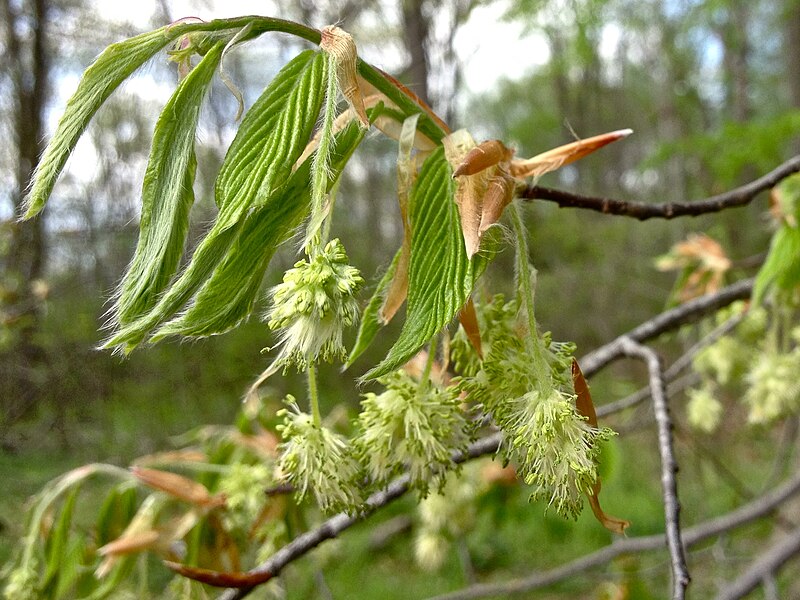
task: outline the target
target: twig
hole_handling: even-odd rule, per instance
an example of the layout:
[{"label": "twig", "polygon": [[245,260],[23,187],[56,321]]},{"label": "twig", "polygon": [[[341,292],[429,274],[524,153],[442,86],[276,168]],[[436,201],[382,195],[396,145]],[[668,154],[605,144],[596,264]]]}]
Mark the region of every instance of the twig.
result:
[{"label": "twig", "polygon": [[629,339],[636,342],[642,343],[685,324],[690,323],[737,300],[748,298],[752,291],[754,279],[744,279],[724,288],[716,293],[707,295],[694,299],[662,313],[638,326],[629,332],[589,353],[579,360],[584,376],[589,377],[619,357],[623,354],[620,344],[622,339]]},{"label": "twig", "polygon": [[[672,386],[679,374],[690,365],[698,353],[725,335],[733,331],[744,318],[743,313],[732,317],[720,325],[693,345],[672,364],[664,373],[664,379],[669,383],[667,396],[672,397],[675,391],[682,391],[687,386],[693,384],[694,378],[690,378],[682,385]],[[596,407],[597,417],[604,417],[637,405],[651,397],[649,386],[640,389],[628,396],[614,402]]]},{"label": "twig", "polygon": [[[608,563],[619,556],[660,549],[664,547],[666,539],[664,534],[623,539],[592,553],[550,570],[534,573],[526,577],[500,583],[480,584],[434,597],[428,600],[472,600],[491,597],[507,597],[541,588],[575,576],[582,572]],[[800,471],[791,479],[769,493],[731,512],[687,529],[683,533],[684,545],[690,547],[770,514],[779,506],[800,492]]]},{"label": "twig", "polygon": [[[264,582],[278,575],[284,567],[307,553],[325,541],[336,537],[343,531],[404,494],[408,488],[408,477],[402,476],[393,482],[384,490],[371,495],[367,502],[369,508],[358,516],[339,514],[325,521],[317,528],[295,538],[266,561],[247,573],[262,578]],[[727,287],[715,294],[702,297],[659,315],[635,328],[624,337],[638,342],[645,341],[691,321],[749,295],[752,288],[752,280],[745,280]],[[595,350],[580,361],[584,375],[588,377],[624,354],[620,345],[622,337]],[[459,463],[496,452],[501,440],[499,431],[469,445],[467,452],[454,455],[454,461]],[[220,600],[236,600],[246,597],[254,587],[228,590],[220,596]]]},{"label": "twig", "polygon": [[[336,537],[343,531],[370,515],[377,510],[405,494],[408,489],[409,475],[402,475],[389,484],[386,489],[372,494],[366,502],[367,508],[361,513],[357,515],[338,514],[328,519],[315,529],[300,535],[279,550],[266,561],[254,569],[248,571],[247,575],[254,578],[252,586],[228,590],[220,596],[220,600],[238,600],[247,596],[255,587],[275,577],[289,564],[310,551],[323,542]],[[454,456],[454,462],[461,463],[496,451],[500,441],[499,433],[482,439],[470,445],[467,451]]]},{"label": "twig", "polygon": [[628,201],[599,197],[586,196],[535,185],[529,185],[518,190],[517,197],[528,200],[544,200],[554,202],[561,207],[588,209],[606,214],[630,217],[642,221],[654,218],[670,219],[686,216],[699,216],[749,204],[759,194],[800,170],[800,156],[795,156],[760,178],[733,190],[701,200],[689,202],[651,203]]},{"label": "twig", "polygon": [[759,558],[741,575],[731,584],[725,588],[717,596],[717,600],[737,600],[745,596],[756,588],[760,583],[778,570],[788,561],[800,553],[800,529],[799,527],[765,553],[761,553]]},{"label": "twig", "polygon": [[676,475],[678,467],[674,452],[672,431],[673,427],[668,407],[666,385],[663,376],[662,361],[655,351],[629,338],[623,338],[620,343],[621,350],[627,356],[641,360],[646,363],[649,373],[650,385],[654,411],[658,429],[658,443],[662,466],[661,480],[665,513],[667,543],[671,558],[673,581],[673,600],[683,600],[690,581],[685,554],[681,539],[680,520],[680,505],[678,497]]}]

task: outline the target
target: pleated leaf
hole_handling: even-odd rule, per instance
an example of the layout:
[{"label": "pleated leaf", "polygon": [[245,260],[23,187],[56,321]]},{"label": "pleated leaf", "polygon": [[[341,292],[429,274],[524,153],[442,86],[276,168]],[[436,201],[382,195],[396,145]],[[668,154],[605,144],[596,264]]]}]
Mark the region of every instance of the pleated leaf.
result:
[{"label": "pleated leaf", "polygon": [[444,155],[443,148],[438,148],[424,163],[411,196],[409,218],[412,231],[409,273],[407,316],[399,338],[381,363],[365,375],[368,380],[389,373],[408,361],[432,336],[446,326],[464,306],[473,288],[476,279],[485,266],[486,259],[477,256],[472,260],[467,258],[457,207],[453,200],[455,189],[451,168]]},{"label": "pleated leaf", "polygon": [[[282,193],[273,197],[263,206],[248,215],[236,239],[230,246],[225,257],[216,268],[211,277],[198,292],[193,303],[186,313],[162,327],[153,337],[152,342],[168,335],[179,335],[197,337],[219,334],[236,326],[251,314],[266,270],[278,246],[287,240],[308,214],[310,207],[310,169],[313,159],[313,154],[292,174]],[[330,158],[329,186],[335,183],[366,131],[353,122],[336,137],[334,151]]]},{"label": "pleated leaf", "polygon": [[25,218],[31,218],[40,212],[50,195],[57,179],[77,142],[95,113],[117,87],[136,70],[182,32],[178,27],[165,27],[108,46],[84,73],[75,92],[68,102],[61,120],[36,169],[31,189],[25,200]]},{"label": "pleated leaf", "polygon": [[780,293],[790,293],[800,285],[800,227],[784,223],[773,235],[768,255],[757,275],[755,281],[753,295],[753,303],[757,305],[762,303],[769,290],[774,289]]},{"label": "pleated leaf", "polygon": [[247,113],[226,155],[215,185],[215,198],[220,209],[214,225],[196,249],[188,266],[149,313],[120,330],[104,346],[129,351],[146,339],[155,328],[174,317],[209,278],[245,225],[248,214],[283,193],[293,165],[304,149],[319,113],[324,93],[324,60],[321,54],[309,50],[300,54],[283,68]]},{"label": "pleated leaf", "polygon": [[139,240],[133,260],[122,282],[115,308],[115,320],[123,326],[144,314],[154,306],[159,295],[167,286],[174,274],[183,251],[189,224],[189,213],[194,200],[193,186],[196,163],[194,152],[195,135],[202,102],[221,57],[224,43],[213,47],[180,84],[166,105],[156,124],[150,156],[143,183]]}]

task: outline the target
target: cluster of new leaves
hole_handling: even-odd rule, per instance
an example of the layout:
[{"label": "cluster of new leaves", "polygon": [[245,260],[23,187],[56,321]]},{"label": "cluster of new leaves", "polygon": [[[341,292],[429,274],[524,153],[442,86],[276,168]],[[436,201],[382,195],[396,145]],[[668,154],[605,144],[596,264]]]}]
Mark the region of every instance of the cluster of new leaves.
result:
[{"label": "cluster of new leaves", "polygon": [[[629,133],[625,130],[576,142],[526,160],[515,160],[513,151],[497,140],[476,144],[465,130],[451,134],[444,123],[400,84],[357,58],[352,37],[335,27],[318,31],[275,19],[254,17],[198,23],[178,23],[109,47],[85,73],[39,165],[28,199],[27,218],[42,209],[68,156],[96,110],[125,78],[169,43],[182,78],[158,120],[143,185],[139,242],[114,300],[107,346],[125,353],[168,336],[201,337],[221,333],[238,325],[253,313],[265,273],[277,248],[305,225],[304,254],[270,295],[269,328],[276,330],[282,349],[256,385],[277,371],[293,365],[308,374],[310,410],[305,411],[290,397],[276,429],[284,440],[264,464],[246,461],[222,470],[231,477],[213,480],[222,494],[212,495],[206,485],[176,474],[142,469],[123,476],[126,488],[120,492],[125,528],[94,541],[104,559],[98,574],[122,573],[123,556],[137,549],[153,549],[170,560],[185,559],[197,565],[200,555],[184,557],[171,546],[205,523],[221,536],[252,535],[268,522],[259,503],[248,495],[276,477],[291,484],[300,497],[312,494],[323,511],[360,512],[368,493],[384,488],[394,476],[405,472],[422,496],[445,485],[458,453],[487,425],[503,431],[502,453],[533,491],[565,516],[577,516],[585,494],[602,523],[618,532],[628,524],[603,515],[597,502],[599,445],[611,432],[598,428],[588,391],[568,345],[557,345],[538,332],[533,309],[533,285],[522,223],[514,208],[519,294],[513,303],[497,299],[476,308],[470,299],[476,283],[499,246],[498,221],[513,199],[516,182],[553,170]],[[363,376],[383,384],[384,392],[366,394],[349,436],[328,426],[319,411],[316,362],[345,358],[342,329],[358,320],[358,292],[364,282],[338,239],[328,240],[335,184],[371,124],[398,141],[398,193],[405,234],[403,243],[361,315],[361,326],[348,365],[363,352],[405,301],[407,308],[402,331],[386,357]],[[320,49],[301,52],[284,66],[245,114],[213,185],[218,215],[183,267],[196,164],[194,145],[201,105],[214,75],[230,48],[273,29],[292,33],[320,45]],[[190,511],[161,522],[162,497],[145,500],[135,512],[130,496],[131,477],[192,505]],[[458,314],[462,326],[453,343],[454,378],[446,369],[450,353],[436,354],[436,341]],[[36,530],[44,515],[35,516],[19,570],[26,577],[35,570]],[[405,365],[430,342],[425,366],[417,371]],[[337,115],[339,93],[350,107]],[[69,529],[69,499],[61,516]],[[47,575],[37,588],[55,585]],[[221,570],[237,569],[235,564],[213,565]],[[64,482],[54,484],[58,497]]]}]

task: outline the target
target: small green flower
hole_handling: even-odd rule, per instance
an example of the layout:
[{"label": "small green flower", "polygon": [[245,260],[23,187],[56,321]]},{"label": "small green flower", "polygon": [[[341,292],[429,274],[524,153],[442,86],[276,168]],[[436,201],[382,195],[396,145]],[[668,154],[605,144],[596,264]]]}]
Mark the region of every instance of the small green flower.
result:
[{"label": "small green flower", "polygon": [[727,385],[742,373],[746,367],[750,358],[750,352],[739,340],[732,336],[723,336],[698,354],[693,363],[695,370],[714,379],[719,385]]},{"label": "small green flower", "polygon": [[441,389],[432,384],[422,386],[402,370],[379,380],[387,389],[379,395],[371,393],[365,394],[359,419],[360,434],[355,443],[359,458],[373,481],[383,483],[393,476],[405,470],[410,474],[411,484],[426,495],[430,482],[441,486],[444,474],[455,466],[451,457],[456,450],[464,450],[469,440],[467,422],[455,389]]},{"label": "small green flower", "polygon": [[469,464],[459,473],[451,472],[447,474],[445,483],[439,493],[430,495],[420,501],[417,512],[417,532],[414,549],[417,562],[423,569],[432,570],[441,567],[450,552],[451,541],[463,535],[474,528],[477,508],[475,501],[482,487],[480,476],[480,465],[474,462]]},{"label": "small green flower", "polygon": [[224,493],[226,497],[224,520],[228,530],[247,531],[256,520],[265,502],[264,490],[275,482],[272,472],[265,464],[256,464],[236,463],[231,465],[230,469],[220,480],[218,491]]},{"label": "small green flower", "polygon": [[4,598],[11,600],[35,600],[41,597],[39,587],[39,576],[35,559],[31,559],[26,561],[24,560],[8,574],[7,581],[4,591]]},{"label": "small green flower", "polygon": [[313,493],[320,508],[325,512],[347,511],[356,512],[361,504],[358,482],[359,466],[351,454],[347,439],[323,426],[316,426],[311,415],[300,411],[291,395],[287,399],[288,408],[278,412],[278,416],[283,417],[284,423],[278,427],[284,441],[280,446],[279,467],[285,478],[295,486],[301,500],[309,491]]},{"label": "small green flower", "polygon": [[287,367],[294,364],[302,371],[320,358],[327,361],[345,358],[346,352],[342,342],[342,333],[344,328],[352,325],[358,318],[358,306],[355,295],[364,282],[358,270],[350,265],[344,247],[337,238],[327,243],[325,248],[306,260],[301,260],[285,273],[282,283],[275,287],[272,292],[273,307],[267,316],[270,329],[280,331],[280,343],[283,347],[275,363]]},{"label": "small green flower", "polygon": [[583,505],[583,495],[591,490],[597,479],[597,463],[601,442],[614,435],[611,430],[592,427],[577,410],[570,369],[573,345],[553,343],[548,334],[541,338],[525,333],[523,338],[512,330],[497,336],[478,373],[473,377],[463,378],[459,384],[471,400],[480,403],[504,434],[500,450],[505,460],[515,463],[518,475],[528,484],[535,487],[531,499],[545,499],[563,516],[577,517]]},{"label": "small green flower", "polygon": [[713,432],[718,426],[723,410],[723,406],[707,386],[700,387],[702,388],[690,390],[688,394],[689,400],[687,407],[687,415],[690,425],[707,433]]},{"label": "small green flower", "polygon": [[600,448],[599,444],[613,436],[612,430],[592,428],[578,413],[575,404],[575,398],[558,390],[553,390],[547,394],[534,391],[508,401],[509,406],[502,419],[506,423],[500,424],[502,430],[511,432],[504,440],[506,456],[518,464],[518,475],[529,485],[535,486],[531,499],[546,500],[562,515],[577,518],[583,506],[583,496],[591,491],[597,479],[596,467]]},{"label": "small green flower", "polygon": [[793,413],[800,409],[800,382],[797,376],[800,371],[800,348],[788,353],[765,352],[758,357],[753,367],[747,375],[746,379],[750,386],[745,393],[744,400],[750,406],[749,421],[757,424],[767,423],[785,415]]}]

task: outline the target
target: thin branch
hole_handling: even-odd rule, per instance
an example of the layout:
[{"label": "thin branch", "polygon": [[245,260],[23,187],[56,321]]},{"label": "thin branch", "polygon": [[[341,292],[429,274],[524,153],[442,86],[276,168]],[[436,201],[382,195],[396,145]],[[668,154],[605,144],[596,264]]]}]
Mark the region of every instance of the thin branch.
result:
[{"label": "thin branch", "polygon": [[642,221],[654,218],[670,219],[686,216],[695,216],[722,211],[731,208],[747,205],[759,194],[800,170],[800,156],[795,156],[764,176],[733,190],[701,200],[689,202],[651,203],[628,201],[599,197],[586,196],[535,185],[529,185],[518,190],[517,197],[528,200],[544,200],[557,203],[560,207],[580,208],[613,215],[630,217]]},{"label": "thin branch", "polygon": [[621,345],[622,339],[628,339],[636,342],[642,343],[681,326],[695,321],[714,311],[729,305],[735,301],[748,298],[752,291],[753,279],[744,279],[724,288],[717,293],[705,295],[687,302],[662,313],[638,326],[629,332],[589,353],[579,360],[584,375],[589,377],[624,354]]},{"label": "thin branch", "polygon": [[658,430],[658,443],[662,466],[661,479],[665,514],[667,543],[671,558],[673,581],[673,600],[683,600],[690,581],[685,554],[681,538],[680,521],[680,506],[678,495],[676,476],[678,466],[674,452],[672,431],[673,427],[670,415],[661,359],[653,350],[628,338],[622,338],[621,349],[627,356],[641,360],[646,363],[649,373],[651,393]]},{"label": "thin branch", "polygon": [[[252,585],[238,589],[229,589],[220,596],[220,600],[238,600],[245,597],[257,586],[277,576],[287,565],[307,553],[326,540],[335,538],[342,532],[370,515],[380,508],[390,503],[405,494],[409,487],[409,475],[403,475],[389,484],[386,489],[372,494],[366,502],[368,508],[358,515],[349,515],[341,513],[330,518],[315,529],[300,535],[279,550],[266,561],[254,569],[247,572]],[[495,452],[500,442],[500,434],[493,434],[470,445],[467,451],[454,456],[454,462],[460,463]]]},{"label": "thin branch", "polygon": [[[614,360],[624,355],[621,345],[623,338],[641,342],[695,320],[736,300],[748,297],[752,289],[752,280],[745,280],[727,287],[715,294],[704,296],[661,314],[635,328],[625,336],[599,348],[579,361],[585,376],[589,377]],[[404,494],[408,488],[408,478],[403,476],[391,483],[385,490],[374,494],[367,500],[368,510],[356,516],[340,514],[325,521],[317,528],[295,538],[266,561],[248,573],[262,583],[279,574],[284,567],[307,553],[325,541],[336,537],[342,532]],[[499,432],[472,443],[466,452],[454,455],[454,462],[460,463],[496,452],[502,438]],[[255,586],[229,590],[220,595],[220,600],[236,600],[246,597]]]},{"label": "thin branch", "polygon": [[761,553],[758,559],[741,575],[732,583],[721,591],[717,596],[717,600],[737,600],[744,597],[759,586],[764,580],[776,572],[787,562],[800,554],[800,528],[797,528],[765,553]]},{"label": "thin branch", "polygon": [[[682,391],[686,387],[693,384],[694,378],[677,380],[679,384],[673,385],[682,371],[691,365],[695,357],[698,353],[735,329],[744,317],[742,313],[730,318],[699,340],[678,358],[664,373],[664,378],[668,383],[668,396],[672,397],[676,391]],[[614,402],[596,407],[597,417],[604,417],[635,406],[650,398],[650,390],[649,386],[640,389],[628,396]]]},{"label": "thin branch", "polygon": [[[434,597],[428,600],[473,600],[481,598],[498,597],[504,598],[542,588],[572,577],[587,570],[605,565],[620,556],[662,549],[666,541],[666,536],[662,534],[623,539],[592,553],[550,570],[534,573],[526,577],[500,583],[480,584]],[[769,493],[731,512],[687,529],[683,533],[683,540],[686,547],[690,547],[768,515],[785,502],[800,493],[800,471],[793,478]]]}]

